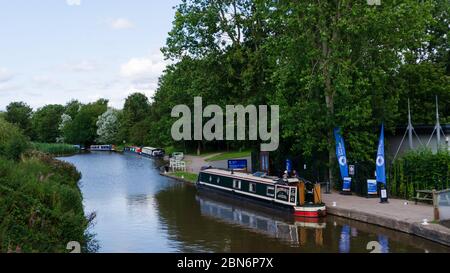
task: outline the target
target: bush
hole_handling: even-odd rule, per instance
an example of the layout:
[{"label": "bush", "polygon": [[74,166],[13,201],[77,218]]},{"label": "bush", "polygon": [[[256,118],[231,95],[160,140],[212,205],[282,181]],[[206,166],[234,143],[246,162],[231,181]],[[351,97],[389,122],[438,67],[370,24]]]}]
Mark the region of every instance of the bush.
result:
[{"label": "bush", "polygon": [[435,154],[428,150],[423,150],[421,151],[417,151],[409,152],[394,163],[390,172],[390,185],[391,195],[408,199],[411,199],[414,195],[416,190],[435,190],[450,189],[450,152],[442,150]]},{"label": "bush", "polygon": [[66,156],[75,154],[79,152],[79,149],[73,145],[67,144],[61,144],[51,143],[53,144],[45,143],[33,143],[32,145],[34,149],[39,151],[45,153],[56,156]]},{"label": "bush", "polygon": [[20,251],[29,253],[36,252],[67,252],[66,246],[69,241],[78,241],[87,250],[92,237],[84,233],[93,219],[85,219],[82,203],[82,196],[77,184],[81,176],[73,165],[53,159],[48,155],[36,152],[32,152],[25,155],[20,163],[4,159],[0,159],[0,208],[0,252]]},{"label": "bush", "polygon": [[23,152],[28,148],[28,143],[27,139],[20,131],[17,127],[7,122],[0,118],[0,156],[5,158],[14,160],[18,160]]}]

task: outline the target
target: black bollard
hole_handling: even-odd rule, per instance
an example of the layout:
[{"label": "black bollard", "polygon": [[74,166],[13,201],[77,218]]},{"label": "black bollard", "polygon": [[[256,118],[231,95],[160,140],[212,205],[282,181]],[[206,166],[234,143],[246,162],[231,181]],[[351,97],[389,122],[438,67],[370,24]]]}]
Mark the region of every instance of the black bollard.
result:
[{"label": "black bollard", "polygon": [[380,203],[389,203],[388,198],[388,193],[386,188],[384,184],[385,183],[380,183]]}]

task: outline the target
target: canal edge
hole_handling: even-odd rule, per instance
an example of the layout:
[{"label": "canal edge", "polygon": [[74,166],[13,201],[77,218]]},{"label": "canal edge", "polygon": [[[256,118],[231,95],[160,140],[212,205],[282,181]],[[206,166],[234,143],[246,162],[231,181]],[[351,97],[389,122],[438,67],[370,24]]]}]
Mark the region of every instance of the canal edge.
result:
[{"label": "canal edge", "polygon": [[379,226],[402,232],[420,237],[443,245],[450,246],[450,230],[437,224],[423,225],[420,223],[414,223],[391,218],[360,211],[342,208],[331,207],[327,207],[327,213],[331,215],[337,216],[362,222]]},{"label": "canal edge", "polygon": [[187,185],[189,186],[196,187],[196,184],[192,182],[173,175],[171,175],[168,173],[160,172],[160,175],[163,176],[167,177],[182,183]]}]

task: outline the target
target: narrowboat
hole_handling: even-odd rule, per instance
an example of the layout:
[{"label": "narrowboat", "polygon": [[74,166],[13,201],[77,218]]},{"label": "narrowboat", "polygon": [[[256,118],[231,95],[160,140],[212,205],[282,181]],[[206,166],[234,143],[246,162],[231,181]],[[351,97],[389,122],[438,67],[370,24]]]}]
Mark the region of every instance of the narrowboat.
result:
[{"label": "narrowboat", "polygon": [[90,147],[90,151],[112,151],[114,150],[114,146],[112,145],[91,145]]},{"label": "narrowboat", "polygon": [[320,185],[303,179],[297,178],[281,179],[276,177],[260,176],[226,170],[210,168],[206,168],[201,171],[198,178],[197,185],[198,189],[205,189],[217,191],[226,194],[230,194],[236,197],[252,200],[261,204],[280,209],[297,217],[312,218],[318,218],[326,216],[326,206],[322,201]]},{"label": "narrowboat", "polygon": [[124,151],[134,153],[141,154],[142,150],[140,147],[132,146],[130,147],[126,147],[124,150]]},{"label": "narrowboat", "polygon": [[165,153],[166,152],[162,149],[150,147],[146,147],[142,148],[142,154],[143,156],[152,157],[163,157]]}]

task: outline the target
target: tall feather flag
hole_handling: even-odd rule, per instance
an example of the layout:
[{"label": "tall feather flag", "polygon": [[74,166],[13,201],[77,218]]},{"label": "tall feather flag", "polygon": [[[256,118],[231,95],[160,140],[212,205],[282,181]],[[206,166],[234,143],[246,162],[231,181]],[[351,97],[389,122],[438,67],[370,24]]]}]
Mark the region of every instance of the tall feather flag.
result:
[{"label": "tall feather flag", "polygon": [[336,143],[336,154],[338,161],[340,169],[341,176],[343,180],[349,176],[349,172],[347,162],[346,152],[345,147],[344,140],[341,134],[341,129],[339,128],[335,128],[334,132]]},{"label": "tall feather flag", "polygon": [[376,163],[376,174],[377,182],[382,183],[386,186],[386,172],[385,155],[385,151],[384,128],[384,124],[382,124],[381,131],[378,148]]}]

